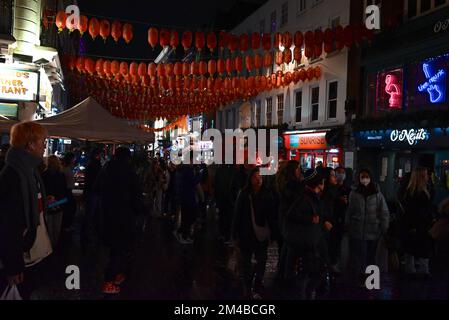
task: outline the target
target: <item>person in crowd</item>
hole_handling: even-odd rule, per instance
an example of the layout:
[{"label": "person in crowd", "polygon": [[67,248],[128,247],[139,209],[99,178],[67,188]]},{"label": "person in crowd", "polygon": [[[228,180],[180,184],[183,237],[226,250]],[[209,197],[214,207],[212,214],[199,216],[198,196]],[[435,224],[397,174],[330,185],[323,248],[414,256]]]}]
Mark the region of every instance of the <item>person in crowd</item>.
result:
[{"label": "person in crowd", "polygon": [[168,213],[168,209],[166,206],[166,198],[169,198],[168,191],[170,183],[170,173],[167,164],[164,159],[160,161],[161,175],[161,187],[162,191],[161,200],[161,212],[163,217],[166,217]]},{"label": "person in crowd", "polygon": [[[51,197],[47,199],[43,182],[36,169],[41,165],[46,146],[47,130],[42,126],[33,122],[23,122],[14,125],[11,129],[10,136],[11,147],[6,156],[6,164],[0,174],[0,259],[3,265],[0,276],[0,292],[3,292],[6,286],[17,285],[22,299],[30,299],[32,292],[42,283],[45,270],[44,255],[37,256],[31,253],[37,247],[44,248],[47,253],[51,252],[51,248],[48,248],[49,239],[48,234],[45,230],[45,216],[47,212],[47,205],[55,200]],[[39,227],[44,232],[37,233]]]},{"label": "person in crowd", "polygon": [[339,274],[343,271],[340,263],[341,245],[344,232],[345,217],[348,205],[349,197],[351,190],[345,183],[347,179],[346,175],[346,171],[344,167],[339,167],[335,170],[336,184],[336,196],[334,201],[333,214],[333,227],[330,233],[329,249],[331,268],[334,274]]},{"label": "person in crowd", "polygon": [[[241,256],[241,272],[244,282],[244,296],[259,299],[264,295],[263,281],[266,267],[268,247],[270,238],[270,234],[275,224],[275,221],[272,197],[269,191],[264,187],[259,168],[255,168],[250,171],[246,185],[239,194],[236,202],[232,230],[232,238],[236,247],[240,248]],[[256,262],[254,273],[252,269],[252,258],[254,254]]]},{"label": "person in crowd", "polygon": [[332,228],[332,224],[324,219],[323,202],[320,197],[324,189],[324,177],[314,169],[310,169],[305,174],[304,182],[305,186],[301,196],[294,202],[287,215],[287,221],[285,231],[285,240],[289,254],[286,260],[286,277],[291,279],[294,278],[297,270],[297,261],[300,256],[303,261],[303,269],[299,275],[298,281],[299,287],[299,298],[315,300],[318,288],[322,282],[325,270],[325,252],[323,252],[324,230],[330,231]]},{"label": "person in crowd", "polygon": [[100,223],[98,218],[99,200],[97,192],[95,192],[94,187],[95,182],[102,168],[101,160],[102,150],[95,148],[91,153],[87,165],[85,173],[85,182],[84,186],[83,193],[85,204],[85,214],[82,225],[81,240],[82,247],[84,251],[87,249],[89,233],[95,229],[98,233]]},{"label": "person in crowd", "polygon": [[[47,165],[45,170],[42,175],[42,177],[47,195],[53,197],[57,201],[61,200],[67,197],[66,181],[64,173],[62,172],[62,168],[60,160],[57,156],[52,155],[47,158]],[[63,214],[61,206],[49,211],[49,215],[47,219],[47,225],[52,242],[54,249],[57,246],[62,225]]]},{"label": "person in crowd", "polygon": [[402,244],[405,254],[405,272],[408,274],[414,274],[419,273],[429,275],[429,258],[432,252],[432,240],[429,233],[434,217],[433,207],[430,193],[428,189],[428,182],[429,176],[426,168],[420,167],[412,171],[409,182],[404,195],[401,201],[404,212],[402,216],[401,223],[403,230]]},{"label": "person in crowd", "polygon": [[67,203],[63,205],[63,230],[67,232],[71,231],[73,222],[77,209],[77,204],[73,194],[73,191],[75,187],[74,173],[73,171],[75,164],[75,154],[70,152],[65,154],[62,160],[62,172],[64,173],[66,181],[66,185]]},{"label": "person in crowd", "polygon": [[104,283],[102,289],[103,293],[108,294],[116,294],[120,293],[120,285],[126,278],[130,270],[135,240],[136,226],[138,215],[142,215],[145,211],[142,196],[142,191],[138,181],[137,175],[130,163],[131,157],[131,153],[129,149],[125,147],[117,148],[113,159],[104,166],[99,175],[95,187],[99,192],[101,207],[102,220],[104,225],[102,237],[105,245],[110,248],[110,258],[104,274]]},{"label": "person in crowd", "polygon": [[179,166],[176,174],[177,186],[177,191],[176,189],[177,196],[181,209],[181,224],[178,230],[174,230],[174,234],[177,240],[182,244],[192,244],[193,242],[191,231],[192,226],[195,221],[197,209],[196,194],[196,187],[200,180],[198,176],[195,176],[194,170],[192,165],[183,164]]},{"label": "person in crowd", "polygon": [[389,225],[389,210],[385,199],[379,188],[373,180],[373,177],[369,170],[363,169],[359,172],[358,179],[359,183],[356,189],[350,193],[348,207],[345,222],[346,228],[349,232],[350,242],[350,250],[353,263],[354,272],[360,276],[361,285],[365,286],[365,270],[367,266],[376,264],[376,253],[378,242],[382,235],[387,232]]},{"label": "person in crowd", "polygon": [[292,205],[302,194],[304,187],[302,183],[303,177],[301,168],[299,162],[294,160],[290,160],[284,165],[282,165],[277,175],[277,186],[279,197],[278,223],[281,235],[280,239],[278,241],[281,248],[281,252],[279,260],[279,278],[286,284],[291,283],[292,279],[288,279],[286,276],[286,269],[285,271],[286,260],[288,256],[288,246],[284,246],[285,231],[287,220],[287,215]]},{"label": "person in crowd", "polygon": [[233,176],[234,168],[230,165],[220,165],[216,170],[214,185],[216,205],[218,209],[219,218],[220,240],[225,243],[230,243],[231,237],[231,228],[233,216],[233,207],[235,202],[232,202],[231,193],[231,188]]},{"label": "person in crowd", "polygon": [[10,148],[10,144],[4,144],[0,146],[0,171],[2,170],[5,165],[5,161],[7,152],[9,149]]},{"label": "person in crowd", "polygon": [[176,166],[171,162],[169,162],[168,167],[168,172],[169,176],[168,181],[168,187],[164,201],[166,203],[164,204],[165,210],[164,210],[172,219],[176,214],[176,209],[177,207],[175,194],[176,190],[176,179],[175,181],[176,173]]}]

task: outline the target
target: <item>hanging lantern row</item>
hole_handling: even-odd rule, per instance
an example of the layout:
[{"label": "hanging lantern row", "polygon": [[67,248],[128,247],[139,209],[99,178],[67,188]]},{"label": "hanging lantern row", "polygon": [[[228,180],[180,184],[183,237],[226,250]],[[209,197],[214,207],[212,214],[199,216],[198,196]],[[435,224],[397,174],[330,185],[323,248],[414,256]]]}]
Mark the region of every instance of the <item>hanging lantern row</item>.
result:
[{"label": "hanging lantern row", "polygon": [[94,41],[99,35],[105,42],[110,35],[117,43],[122,37],[127,44],[130,43],[134,36],[133,26],[131,24],[127,23],[122,24],[121,22],[116,20],[111,23],[106,19],[98,20],[97,18],[93,17],[89,19],[83,15],[80,16],[79,21],[69,16],[63,11],[58,11],[55,22],[59,32],[62,32],[66,27],[71,32],[78,30],[82,37],[87,31]]}]

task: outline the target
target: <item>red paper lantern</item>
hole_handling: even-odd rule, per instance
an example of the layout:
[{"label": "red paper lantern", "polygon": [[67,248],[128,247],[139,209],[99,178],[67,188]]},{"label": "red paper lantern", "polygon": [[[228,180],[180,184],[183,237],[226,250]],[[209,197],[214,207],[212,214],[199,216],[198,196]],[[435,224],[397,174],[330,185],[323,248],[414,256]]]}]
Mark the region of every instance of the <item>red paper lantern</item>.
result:
[{"label": "red paper lantern", "polygon": [[314,74],[315,72],[315,77],[316,79],[320,79],[322,74],[322,72],[321,67],[317,66],[316,68],[315,66]]},{"label": "red paper lantern", "polygon": [[228,47],[231,52],[232,53],[238,49],[239,45],[239,39],[237,35],[233,34],[230,35],[230,40],[228,46]]},{"label": "red paper lantern", "polygon": [[247,51],[249,47],[249,38],[248,34],[244,33],[245,34],[241,34],[239,39],[240,51],[243,52]]},{"label": "red paper lantern", "polygon": [[107,60],[105,62],[104,60],[103,67],[103,73],[107,75],[106,76],[110,77],[110,76],[112,73],[111,65],[111,61]]},{"label": "red paper lantern", "polygon": [[307,78],[307,71],[305,69],[301,69],[299,72],[299,74],[300,80],[304,82]]},{"label": "red paper lantern", "polygon": [[277,32],[276,34],[275,32],[274,41],[274,47],[275,49],[279,49],[279,47],[282,43],[283,38],[281,33]]},{"label": "red paper lantern", "polygon": [[209,75],[212,76],[216,73],[217,65],[216,61],[214,60],[210,60],[208,61],[208,65],[207,67]]},{"label": "red paper lantern", "polygon": [[249,72],[251,72],[254,68],[254,60],[253,56],[249,55],[248,54],[245,58],[245,62],[246,68],[248,71]]},{"label": "red paper lantern", "polygon": [[195,61],[194,60],[191,64],[191,70],[190,74],[196,76],[198,76],[200,74],[199,71],[199,63]]},{"label": "red paper lantern", "polygon": [[203,32],[196,32],[195,35],[195,45],[198,51],[200,51],[204,48],[205,44],[205,36]]},{"label": "red paper lantern", "polygon": [[95,71],[95,62],[90,58],[86,58],[85,61],[85,69],[91,76]]},{"label": "red paper lantern", "polygon": [[182,74],[183,64],[180,62],[176,62],[174,66],[174,72],[175,76],[180,77]]},{"label": "red paper lantern", "polygon": [[55,23],[58,29],[58,32],[62,32],[66,27],[66,25],[67,15],[65,11],[58,11],[58,14],[57,12]]},{"label": "red paper lantern", "polygon": [[300,74],[299,70],[295,70],[293,74],[293,80],[294,84],[297,84],[300,80]]},{"label": "red paper lantern", "polygon": [[123,33],[122,31],[123,38],[128,45],[132,40],[133,38],[133,27],[131,24],[127,23],[125,23],[123,27]]},{"label": "red paper lantern", "polygon": [[118,42],[119,40],[122,36],[122,24],[118,21],[117,20],[112,23],[111,32],[111,34],[115,42]]},{"label": "red paper lantern", "polygon": [[267,69],[272,67],[273,65],[273,57],[272,53],[268,52],[267,51],[264,55],[264,67],[267,68]]},{"label": "red paper lantern", "polygon": [[157,29],[152,27],[148,29],[148,42],[150,46],[154,49],[155,47],[158,43],[159,36],[158,31]]},{"label": "red paper lantern", "polygon": [[156,77],[157,73],[157,65],[154,63],[150,63],[148,66],[148,72],[147,72],[149,76],[154,77]]},{"label": "red paper lantern", "polygon": [[294,36],[294,43],[295,47],[297,47],[301,48],[303,44],[304,38],[303,33],[301,31],[297,31]]},{"label": "red paper lantern", "polygon": [[138,67],[138,74],[141,78],[142,77],[147,74],[147,65],[143,62],[141,62]]},{"label": "red paper lantern", "polygon": [[284,63],[288,64],[292,62],[292,53],[291,49],[287,48],[289,49],[286,48],[284,52],[283,57]]},{"label": "red paper lantern", "polygon": [[301,63],[302,57],[302,52],[300,47],[295,47],[293,51],[293,57],[295,61],[299,64]]},{"label": "red paper lantern", "polygon": [[171,77],[174,75],[174,65],[171,63],[166,63],[165,66],[166,76]]},{"label": "red paper lantern", "polygon": [[316,57],[320,57],[322,53],[323,47],[321,46],[316,46],[315,44],[314,51],[314,56]]},{"label": "red paper lantern", "polygon": [[135,62],[132,62],[129,67],[129,74],[133,77],[138,75],[138,69],[139,65]]},{"label": "red paper lantern", "polygon": [[323,44],[324,38],[324,34],[322,30],[319,29],[315,31],[314,38],[314,45],[317,46],[322,46]]},{"label": "red paper lantern", "polygon": [[166,74],[165,65],[161,63],[160,63],[158,64],[157,65],[157,75],[159,78],[162,77],[166,76]]},{"label": "red paper lantern", "polygon": [[311,47],[306,46],[304,51],[304,55],[309,59],[314,57],[315,51],[314,53],[314,48],[313,46]]},{"label": "red paper lantern", "polygon": [[212,53],[217,46],[217,38],[215,33],[213,32],[209,32],[207,35],[207,46]]},{"label": "red paper lantern", "polygon": [[121,62],[120,65],[120,73],[123,77],[124,76],[128,75],[129,70],[128,67],[128,63],[126,62]]},{"label": "red paper lantern", "polygon": [[256,54],[254,57],[254,66],[256,70],[260,70],[258,69],[262,68],[263,63],[263,59],[261,55],[260,54]]},{"label": "red paper lantern", "polygon": [[98,75],[103,76],[104,74],[104,68],[103,70],[104,60],[102,59],[100,59],[95,62],[95,71],[96,71]]},{"label": "red paper lantern", "polygon": [[260,33],[256,32],[254,32],[251,36],[251,46],[253,50],[258,50],[260,48],[261,44],[261,37]]},{"label": "red paper lantern", "polygon": [[104,41],[106,41],[109,36],[111,31],[111,27],[109,21],[105,19],[102,19],[100,23],[100,34]]},{"label": "red paper lantern", "polygon": [[193,38],[193,35],[191,31],[184,31],[182,35],[182,40],[181,42],[185,51],[186,51],[191,47]]},{"label": "red paper lantern", "polygon": [[94,41],[99,34],[100,28],[100,24],[97,18],[91,18],[89,24],[89,33]]},{"label": "red paper lantern", "polygon": [[111,73],[115,76],[119,75],[120,69],[120,65],[118,61],[115,60],[111,62]]},{"label": "red paper lantern", "polygon": [[76,63],[76,67],[79,73],[83,73],[85,69],[85,65],[84,58],[82,57],[78,57]]},{"label": "red paper lantern", "polygon": [[309,68],[307,71],[307,78],[310,82],[311,81],[313,80],[315,76],[315,72],[314,68]]},{"label": "red paper lantern", "polygon": [[311,31],[307,31],[305,34],[304,38],[305,46],[308,47],[312,47],[314,44],[314,33]]},{"label": "red paper lantern", "polygon": [[286,49],[290,49],[293,43],[293,38],[290,32],[285,32],[283,35],[283,44]]},{"label": "red paper lantern", "polygon": [[271,49],[271,34],[269,33],[264,33],[262,36],[262,45],[264,50],[266,51],[270,51]]},{"label": "red paper lantern", "polygon": [[224,60],[220,59],[218,59],[217,64],[217,70],[220,75],[223,75],[226,69],[226,65]]},{"label": "red paper lantern", "polygon": [[184,77],[188,77],[190,74],[191,68],[190,63],[186,62],[184,62],[183,65],[183,75]]},{"label": "red paper lantern", "polygon": [[235,58],[235,67],[236,71],[240,74],[243,70],[243,59],[240,55]]},{"label": "red paper lantern", "polygon": [[289,86],[293,79],[291,72],[287,72],[284,76],[284,84],[285,86]]},{"label": "red paper lantern", "polygon": [[219,48],[223,50],[224,48],[228,47],[230,38],[229,34],[224,31],[221,31],[219,34],[218,44]]},{"label": "red paper lantern", "polygon": [[235,64],[233,59],[232,58],[228,58],[226,61],[226,70],[229,75],[231,75],[234,70],[235,72]]},{"label": "red paper lantern", "polygon": [[170,45],[175,51],[178,46],[179,44],[179,35],[177,31],[176,30],[172,30],[170,36]]},{"label": "red paper lantern", "polygon": [[284,61],[284,54],[281,50],[277,49],[275,53],[275,61],[278,66],[282,65],[282,64]]},{"label": "red paper lantern", "polygon": [[170,31],[167,29],[161,29],[159,33],[159,41],[162,48],[166,48],[165,47],[170,45],[171,35]]}]

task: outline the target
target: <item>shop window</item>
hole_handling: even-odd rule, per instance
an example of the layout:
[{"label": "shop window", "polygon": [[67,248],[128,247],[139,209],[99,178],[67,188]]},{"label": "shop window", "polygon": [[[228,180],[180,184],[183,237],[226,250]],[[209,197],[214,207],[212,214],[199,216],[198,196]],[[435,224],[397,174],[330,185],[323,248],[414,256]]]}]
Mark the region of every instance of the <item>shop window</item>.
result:
[{"label": "shop window", "polygon": [[288,22],[288,2],[286,2],[282,4],[281,13],[281,27],[285,26]]},{"label": "shop window", "polygon": [[319,87],[315,87],[311,89],[311,121],[318,121],[319,109]]},{"label": "shop window", "polygon": [[271,97],[266,99],[266,124],[269,128],[272,124],[272,99]]},{"label": "shop window", "polygon": [[284,108],[284,95],[282,94],[277,96],[277,117],[278,123],[280,126],[283,122]]},{"label": "shop window", "polygon": [[329,83],[328,88],[328,103],[327,101],[328,109],[328,119],[335,119],[337,116],[337,106],[338,86],[338,81],[334,81]]},{"label": "shop window", "polygon": [[302,91],[297,91],[295,95],[295,107],[296,113],[295,117],[296,119],[296,123],[301,123],[302,119],[302,104],[303,106],[302,99]]}]

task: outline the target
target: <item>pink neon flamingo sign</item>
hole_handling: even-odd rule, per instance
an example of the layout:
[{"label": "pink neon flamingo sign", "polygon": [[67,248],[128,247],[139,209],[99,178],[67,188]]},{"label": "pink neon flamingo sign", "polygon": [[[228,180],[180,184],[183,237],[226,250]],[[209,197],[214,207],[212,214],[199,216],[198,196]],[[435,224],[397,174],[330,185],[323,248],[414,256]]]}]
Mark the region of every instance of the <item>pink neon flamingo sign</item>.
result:
[{"label": "pink neon flamingo sign", "polygon": [[385,85],[386,83],[385,92],[390,95],[389,103],[389,107],[392,108],[400,108],[401,106],[402,94],[402,90],[399,84],[399,81],[397,76],[390,74],[388,74],[385,79]]}]

